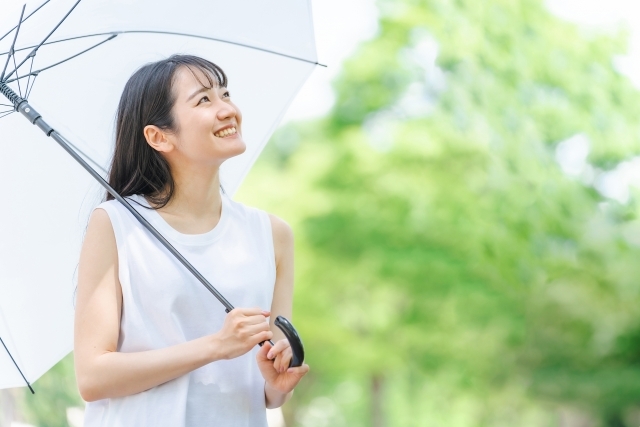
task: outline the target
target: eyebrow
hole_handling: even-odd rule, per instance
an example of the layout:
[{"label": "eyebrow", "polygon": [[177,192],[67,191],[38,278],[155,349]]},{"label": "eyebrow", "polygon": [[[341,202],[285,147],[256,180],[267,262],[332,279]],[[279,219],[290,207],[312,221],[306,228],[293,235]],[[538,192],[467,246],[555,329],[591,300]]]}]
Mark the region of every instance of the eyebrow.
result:
[{"label": "eyebrow", "polygon": [[203,92],[205,92],[211,89],[203,86],[202,88],[195,92],[191,95],[189,97],[187,100],[188,103],[192,98],[193,98],[199,94]]}]

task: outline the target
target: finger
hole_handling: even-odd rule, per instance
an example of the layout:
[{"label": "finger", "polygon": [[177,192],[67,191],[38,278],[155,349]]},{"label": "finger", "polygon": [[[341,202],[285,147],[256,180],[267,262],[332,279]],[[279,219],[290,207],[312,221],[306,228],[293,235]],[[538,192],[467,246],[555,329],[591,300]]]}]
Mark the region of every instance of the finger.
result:
[{"label": "finger", "polygon": [[269,353],[268,358],[274,358],[284,350],[287,348],[290,348],[290,344],[289,344],[288,340],[284,339],[276,342],[274,346]]},{"label": "finger", "polygon": [[273,334],[270,330],[266,330],[253,335],[251,338],[252,341],[254,341],[253,345],[257,345],[261,343],[267,343],[273,338]]},{"label": "finger", "polygon": [[278,373],[284,373],[287,369],[289,367],[290,361],[292,357],[292,352],[290,346],[278,354],[274,362],[274,367]]},{"label": "finger", "polygon": [[231,312],[236,312],[245,316],[254,316],[261,315],[264,317],[268,317],[269,314],[270,316],[270,311],[261,309],[260,307],[253,307],[251,308],[242,307],[238,308],[234,308]]},{"label": "finger", "polygon": [[274,362],[274,369],[279,373],[283,373],[288,367],[288,359],[286,357],[285,353],[291,349],[287,340],[281,340],[276,342],[275,346],[269,351],[268,358],[273,358]]},{"label": "finger", "polygon": [[287,373],[291,373],[301,377],[305,375],[305,374],[309,372],[309,365],[305,364],[302,365],[298,367],[287,368]]},{"label": "finger", "polygon": [[269,324],[265,317],[266,316],[259,315],[255,316],[251,316],[245,317],[242,320],[243,324],[250,325],[263,325],[263,324],[269,327]]},{"label": "finger", "polygon": [[282,354],[282,359],[281,364],[283,373],[286,369],[290,368],[289,367],[292,359],[292,351],[290,347],[284,350]]},{"label": "finger", "polygon": [[260,335],[264,332],[268,332],[269,338],[267,339],[272,339],[273,335],[272,331],[269,329],[268,325],[260,324],[255,324],[251,325],[245,325],[244,329],[249,336],[255,336]]},{"label": "finger", "polygon": [[266,357],[268,352],[272,347],[272,346],[269,341],[266,341],[263,345],[259,350],[256,357],[260,361],[265,361],[270,360]]}]

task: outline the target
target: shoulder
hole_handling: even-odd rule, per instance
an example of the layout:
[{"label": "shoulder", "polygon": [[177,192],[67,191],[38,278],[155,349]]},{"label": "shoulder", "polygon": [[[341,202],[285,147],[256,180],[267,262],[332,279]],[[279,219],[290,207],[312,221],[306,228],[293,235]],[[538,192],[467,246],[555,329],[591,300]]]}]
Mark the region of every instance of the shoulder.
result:
[{"label": "shoulder", "polygon": [[294,238],[292,229],[287,222],[273,214],[268,214],[271,225],[273,240],[273,244],[277,268],[279,268],[283,265],[288,264],[293,259],[294,247]]},{"label": "shoulder", "polygon": [[85,236],[85,240],[110,241],[115,241],[114,230],[112,219],[113,206],[109,206],[107,201],[95,208],[91,214]]},{"label": "shoulder", "polygon": [[89,222],[88,228],[98,229],[102,229],[106,228],[108,229],[112,228],[111,220],[109,214],[111,210],[115,207],[108,202],[104,202],[95,208],[91,214]]},{"label": "shoulder", "polygon": [[[111,220],[109,215],[105,209],[98,207],[92,212],[85,234],[80,257],[79,268],[79,272],[83,272],[83,277],[85,276],[84,271],[87,265],[90,271],[97,269],[102,271],[117,260],[117,248],[115,235]],[[94,273],[89,273],[90,276]]]},{"label": "shoulder", "polygon": [[284,220],[275,215],[268,213],[268,216],[271,224],[272,232],[274,239],[274,243],[279,242],[283,244],[293,243],[293,231],[290,225]]},{"label": "shoulder", "polygon": [[276,250],[280,247],[293,246],[293,230],[287,222],[275,215],[269,213],[257,208],[243,204],[228,197],[228,205],[232,211],[246,218],[253,218],[258,224],[261,220],[263,224],[269,223],[274,242],[274,246]]},{"label": "shoulder", "polygon": [[94,209],[90,217],[88,228],[99,228],[97,229],[107,228],[113,230],[116,226],[119,219],[119,211],[121,208],[121,204],[116,200],[110,200],[101,203]]},{"label": "shoulder", "polygon": [[108,219],[116,213],[120,207],[120,203],[116,200],[110,200],[100,203],[94,210],[91,217],[93,218],[95,216],[106,218]]}]

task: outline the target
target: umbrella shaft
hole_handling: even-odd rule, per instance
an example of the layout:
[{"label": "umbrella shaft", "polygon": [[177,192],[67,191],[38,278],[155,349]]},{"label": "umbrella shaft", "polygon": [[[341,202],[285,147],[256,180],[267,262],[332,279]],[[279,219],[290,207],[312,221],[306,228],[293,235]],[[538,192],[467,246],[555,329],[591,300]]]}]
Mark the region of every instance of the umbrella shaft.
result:
[{"label": "umbrella shaft", "polygon": [[21,113],[33,124],[39,127],[45,134],[53,139],[69,154],[113,196],[117,200],[173,255],[224,305],[227,313],[234,308],[207,280],[180,252],[176,250],[166,238],[160,233],[123,197],[95,170],[69,145],[63,136],[56,131],[44,121],[39,113],[24,99],[19,96],[10,88],[4,83],[0,81],[0,92],[12,102],[16,110]]}]

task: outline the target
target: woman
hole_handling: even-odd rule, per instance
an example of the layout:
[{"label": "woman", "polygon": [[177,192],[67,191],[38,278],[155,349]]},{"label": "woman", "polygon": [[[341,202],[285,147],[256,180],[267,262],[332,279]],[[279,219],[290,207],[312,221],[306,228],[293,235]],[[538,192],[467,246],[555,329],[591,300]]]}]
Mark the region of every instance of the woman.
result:
[{"label": "woman", "polygon": [[[198,57],[179,55],[140,68],[128,81],[118,107],[115,150],[110,172],[110,184],[159,230],[237,308],[226,315],[220,303],[117,202],[109,199],[92,212],[80,256],[75,324],[75,365],[80,394],[87,403],[85,426],[266,426],[265,408],[279,407],[290,398],[292,391],[310,367],[287,368],[292,355],[288,342],[272,322],[279,315],[291,318],[293,285],[293,237],[290,227],[277,217],[233,201],[220,193],[219,166],[227,159],[243,153],[242,116],[230,97],[224,72],[214,64]],[[256,347],[258,343],[274,338],[275,344]]]}]

